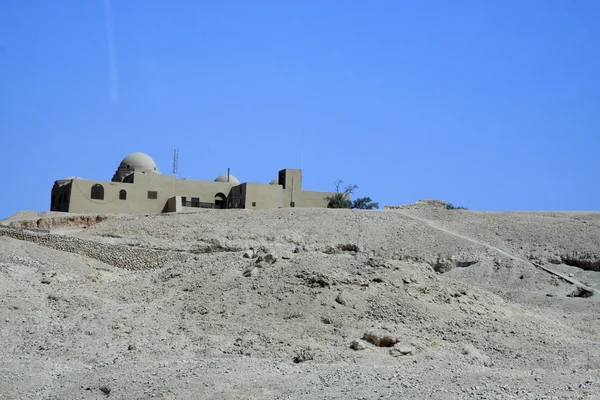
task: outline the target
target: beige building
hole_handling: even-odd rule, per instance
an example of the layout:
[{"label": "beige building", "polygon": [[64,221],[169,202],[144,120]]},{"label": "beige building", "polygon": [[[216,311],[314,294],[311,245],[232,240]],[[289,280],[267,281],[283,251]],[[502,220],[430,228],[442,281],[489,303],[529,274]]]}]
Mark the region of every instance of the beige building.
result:
[{"label": "beige building", "polygon": [[286,169],[279,171],[278,177],[268,184],[258,183],[240,183],[237,178],[229,173],[221,174],[213,181],[178,179],[173,176],[160,174],[153,159],[144,153],[137,152],[126,156],[119,165],[110,182],[83,179],[78,177],[71,177],[55,181],[51,194],[51,211],[58,211],[78,213],[152,213],[188,211],[198,208],[214,208],[219,209],[234,208],[263,209],[293,207],[327,207],[327,197],[334,194],[329,192],[302,191],[302,171],[297,169]]}]

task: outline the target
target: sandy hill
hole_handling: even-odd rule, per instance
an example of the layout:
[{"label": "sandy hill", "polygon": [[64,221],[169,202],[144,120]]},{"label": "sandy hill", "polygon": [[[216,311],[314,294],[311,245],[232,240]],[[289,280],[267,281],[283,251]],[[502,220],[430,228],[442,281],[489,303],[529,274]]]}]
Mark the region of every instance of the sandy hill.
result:
[{"label": "sandy hill", "polygon": [[392,398],[600,398],[600,213],[489,213],[453,210],[404,209],[380,211],[284,209],[267,211],[211,210],[189,214],[134,216],[22,212],[0,223],[0,370],[0,398],[49,399],[179,399]]}]

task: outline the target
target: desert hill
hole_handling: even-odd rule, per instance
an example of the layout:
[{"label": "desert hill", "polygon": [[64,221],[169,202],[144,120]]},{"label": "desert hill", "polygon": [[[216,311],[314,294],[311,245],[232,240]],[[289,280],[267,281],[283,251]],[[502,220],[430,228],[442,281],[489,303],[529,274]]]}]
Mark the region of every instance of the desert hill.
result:
[{"label": "desert hill", "polygon": [[0,398],[51,399],[116,398],[131,399],[262,398],[600,398],[600,294],[600,213],[495,213],[434,209],[403,209],[380,211],[310,209],[258,210],[207,210],[196,213],[137,216],[125,215],[84,215],[24,212],[0,222],[0,361]]}]

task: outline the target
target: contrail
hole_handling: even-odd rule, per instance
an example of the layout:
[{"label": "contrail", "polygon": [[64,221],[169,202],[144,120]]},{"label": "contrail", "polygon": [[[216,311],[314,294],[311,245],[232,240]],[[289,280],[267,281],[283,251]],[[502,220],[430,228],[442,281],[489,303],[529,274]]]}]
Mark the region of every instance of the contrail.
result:
[{"label": "contrail", "polygon": [[111,15],[111,9],[110,0],[105,0],[105,10],[108,51],[109,65],[110,94],[111,98],[115,103],[118,102],[119,96],[118,75],[116,57],[116,52],[114,43],[114,39]]}]

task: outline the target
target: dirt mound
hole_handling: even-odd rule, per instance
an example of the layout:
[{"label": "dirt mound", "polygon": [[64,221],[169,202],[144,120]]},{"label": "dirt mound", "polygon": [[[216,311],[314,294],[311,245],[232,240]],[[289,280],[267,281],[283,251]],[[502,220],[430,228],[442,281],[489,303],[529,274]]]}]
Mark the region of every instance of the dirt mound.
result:
[{"label": "dirt mound", "polygon": [[6,219],[0,221],[0,226],[6,226],[16,228],[49,230],[63,228],[86,228],[106,220],[116,218],[115,215],[104,214],[100,215],[76,214],[71,214],[56,212],[46,212],[40,213],[32,211],[24,211],[16,214]]},{"label": "dirt mound", "polygon": [[[563,215],[558,225],[544,216],[507,214],[503,216],[463,212],[464,224],[451,211],[431,214],[421,211],[355,212],[340,210],[271,210],[111,218],[67,236],[21,232],[0,236],[0,321],[4,373],[0,375],[0,391],[9,398],[229,398],[458,398],[521,398],[599,396],[600,351],[594,345],[600,332],[600,321],[597,317],[598,296],[577,295],[579,288],[527,262],[531,249],[552,248],[552,254],[598,254],[598,232],[588,230],[589,242],[565,242],[564,234],[588,228],[596,216],[591,214],[582,219]],[[600,272],[543,260],[539,251],[536,260],[598,287]],[[162,252],[176,255],[134,271],[122,267],[135,258],[142,260]]]}]

